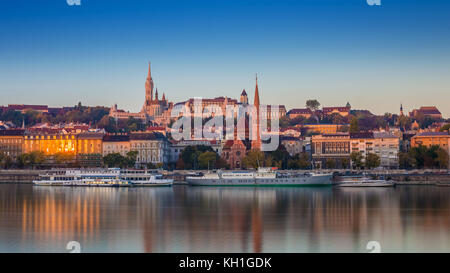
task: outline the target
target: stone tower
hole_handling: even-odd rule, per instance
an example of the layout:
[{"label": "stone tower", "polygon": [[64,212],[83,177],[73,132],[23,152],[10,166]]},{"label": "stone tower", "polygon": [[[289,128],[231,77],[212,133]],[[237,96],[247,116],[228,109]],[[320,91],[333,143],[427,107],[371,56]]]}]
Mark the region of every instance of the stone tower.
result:
[{"label": "stone tower", "polygon": [[248,104],[248,99],[247,94],[245,90],[246,89],[244,89],[241,94],[240,99],[240,103],[244,104],[244,105]]},{"label": "stone tower", "polygon": [[149,61],[148,75],[145,84],[146,95],[145,100],[145,105],[150,105],[153,100],[153,91],[154,85],[153,80],[151,76],[151,65]]}]

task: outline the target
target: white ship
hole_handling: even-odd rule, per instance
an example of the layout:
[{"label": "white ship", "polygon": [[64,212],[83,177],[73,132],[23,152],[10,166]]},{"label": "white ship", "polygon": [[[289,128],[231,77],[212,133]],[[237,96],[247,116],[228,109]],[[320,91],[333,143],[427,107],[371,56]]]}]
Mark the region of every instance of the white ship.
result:
[{"label": "white ship", "polygon": [[258,168],[258,171],[238,171],[224,172],[220,171],[211,173],[207,173],[197,176],[189,176],[185,178],[189,185],[198,186],[318,186],[331,185],[332,174],[323,174],[305,173],[283,174],[275,171],[275,168]]},{"label": "white ship", "polygon": [[162,175],[154,171],[150,170],[122,170],[120,175],[121,179],[126,180],[134,186],[145,186],[149,187],[158,186],[173,186],[173,179],[164,179]]},{"label": "white ship", "polygon": [[32,181],[34,185],[45,186],[85,186],[108,187],[118,187],[141,186],[172,186],[173,180],[169,179],[162,179],[162,176],[146,170],[122,170],[118,168],[111,168],[107,169],[85,169],[53,170],[39,176],[39,180]]},{"label": "white ship", "polygon": [[338,186],[343,187],[391,187],[395,186],[395,182],[389,181],[382,179],[371,179],[367,177],[363,176],[365,177],[351,177],[345,178],[338,183]]}]

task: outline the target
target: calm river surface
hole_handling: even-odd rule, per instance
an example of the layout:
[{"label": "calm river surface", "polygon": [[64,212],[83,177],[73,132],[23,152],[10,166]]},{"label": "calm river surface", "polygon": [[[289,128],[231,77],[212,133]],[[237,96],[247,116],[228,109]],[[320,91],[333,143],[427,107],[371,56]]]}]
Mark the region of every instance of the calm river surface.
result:
[{"label": "calm river surface", "polygon": [[379,241],[382,252],[450,252],[450,187],[424,186],[398,186],[394,188],[370,188],[302,187],[298,188],[204,187],[175,186],[166,188],[91,188],[41,187],[29,185],[3,184],[0,188],[0,252],[68,252],[65,247],[69,241],[79,241],[82,252],[368,252],[366,246],[369,241]]}]

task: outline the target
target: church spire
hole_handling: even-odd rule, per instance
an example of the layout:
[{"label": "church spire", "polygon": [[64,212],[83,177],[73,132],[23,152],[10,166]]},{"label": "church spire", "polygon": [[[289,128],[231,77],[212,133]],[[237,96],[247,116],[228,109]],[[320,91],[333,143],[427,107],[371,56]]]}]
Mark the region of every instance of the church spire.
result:
[{"label": "church spire", "polygon": [[148,74],[145,85],[146,95],[146,104],[148,105],[153,99],[153,89],[154,85],[153,80],[151,74],[151,64],[149,61]]},{"label": "church spire", "polygon": [[261,146],[260,127],[260,113],[259,109],[260,103],[258,86],[258,82],[257,73],[256,75],[256,81],[255,90],[254,101],[254,105],[256,108],[256,112],[257,116],[256,121],[256,127],[253,123],[252,125],[253,129],[251,131],[256,130],[256,137],[258,138],[252,140],[251,145],[252,149],[254,149],[261,150]]},{"label": "church spire", "polygon": [[257,107],[259,107],[260,103],[259,94],[258,86],[258,82],[257,73],[256,76],[256,84],[255,89],[254,104]]},{"label": "church spire", "polygon": [[155,96],[155,100],[158,101],[158,90],[156,87]]}]

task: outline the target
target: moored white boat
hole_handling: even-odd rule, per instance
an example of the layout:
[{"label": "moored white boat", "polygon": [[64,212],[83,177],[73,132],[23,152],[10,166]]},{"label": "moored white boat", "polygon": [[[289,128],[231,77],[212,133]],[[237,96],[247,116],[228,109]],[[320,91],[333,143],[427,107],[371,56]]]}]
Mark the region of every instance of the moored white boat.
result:
[{"label": "moored white boat", "polygon": [[307,172],[303,173],[284,174],[276,172],[274,168],[258,168],[258,171],[233,171],[227,172],[219,171],[196,176],[189,176],[185,178],[189,185],[198,186],[320,186],[331,185],[332,174],[316,174]]},{"label": "moored white boat", "polygon": [[389,181],[382,179],[371,179],[367,177],[361,177],[355,178],[357,177],[350,177],[352,178],[345,179],[345,178],[336,184],[340,187],[390,187],[395,186],[395,182]]},{"label": "moored white boat", "polygon": [[172,186],[173,180],[169,179],[162,179],[162,175],[157,174],[146,170],[122,170],[118,168],[111,168],[107,169],[86,169],[52,170],[45,174],[41,174],[39,180],[33,181],[33,184],[40,186],[82,186],[105,187],[118,187],[141,186]]},{"label": "moored white boat", "polygon": [[123,170],[121,173],[121,178],[127,181],[134,186],[152,187],[163,186],[173,186],[173,179],[164,179],[162,175],[150,170]]}]

